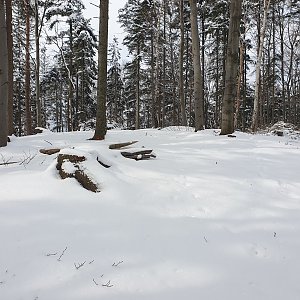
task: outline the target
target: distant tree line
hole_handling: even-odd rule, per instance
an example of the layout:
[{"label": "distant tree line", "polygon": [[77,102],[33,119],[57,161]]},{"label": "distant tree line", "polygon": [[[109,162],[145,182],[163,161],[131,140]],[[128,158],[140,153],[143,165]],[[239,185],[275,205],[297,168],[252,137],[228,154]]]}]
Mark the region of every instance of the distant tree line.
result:
[{"label": "distant tree line", "polygon": [[[8,135],[14,134],[19,136],[33,133],[34,127],[47,127],[54,131],[65,131],[82,130],[95,127],[97,116],[110,124],[124,129],[155,128],[178,125],[195,127],[195,131],[207,128],[222,128],[221,134],[232,133],[235,129],[255,131],[271,125],[280,120],[300,125],[300,3],[296,0],[230,0],[128,0],[123,8],[119,9],[119,21],[125,32],[125,39],[121,41],[114,37],[108,48],[105,104],[100,107],[102,114],[97,113],[97,103],[101,90],[97,94],[98,64],[95,53],[100,55],[98,37],[83,14],[84,6],[82,0],[0,0],[0,146],[6,145]],[[125,45],[130,54],[124,63],[119,52]],[[100,7],[107,0],[100,0]]]}]

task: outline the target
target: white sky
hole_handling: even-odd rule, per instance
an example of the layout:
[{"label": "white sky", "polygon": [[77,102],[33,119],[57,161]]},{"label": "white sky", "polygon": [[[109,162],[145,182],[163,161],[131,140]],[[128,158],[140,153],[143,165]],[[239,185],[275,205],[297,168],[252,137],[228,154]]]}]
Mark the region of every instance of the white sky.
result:
[{"label": "white sky", "polygon": [[[126,0],[111,0],[109,3],[109,41],[110,43],[115,35],[118,39],[121,48],[121,44],[124,37],[123,29],[120,28],[120,24],[117,22],[118,18],[118,11],[119,9],[124,7]],[[85,16],[89,17],[87,18],[92,18],[92,22],[91,20],[92,25],[95,30],[96,34],[98,34],[98,23],[99,9],[90,3],[94,3],[95,5],[99,5],[100,1],[98,0],[82,0],[86,8]],[[121,53],[122,59],[125,59],[127,55],[127,51],[126,51],[125,47],[122,48],[124,48]]]}]

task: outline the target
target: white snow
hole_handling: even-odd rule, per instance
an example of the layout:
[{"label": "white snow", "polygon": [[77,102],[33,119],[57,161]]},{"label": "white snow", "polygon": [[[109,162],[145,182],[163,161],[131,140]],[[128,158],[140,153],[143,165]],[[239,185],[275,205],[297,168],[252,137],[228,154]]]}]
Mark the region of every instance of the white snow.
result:
[{"label": "white snow", "polygon": [[[97,300],[135,299],[168,300],[220,300],[299,300],[300,250],[300,144],[298,139],[268,135],[252,135],[236,132],[236,139],[218,135],[218,131],[208,130],[196,133],[176,127],[162,130],[109,131],[105,141],[90,141],[91,132],[56,133],[46,132],[33,136],[12,139],[8,146],[0,149],[0,163],[19,162],[0,166],[0,299],[7,300]],[[74,178],[61,180],[56,169],[56,154],[49,156],[39,153],[39,148],[62,148],[61,152],[87,156],[84,165],[88,172],[99,184],[101,193],[92,193],[82,188]],[[118,150],[108,150],[108,144],[139,140],[133,147],[153,149],[158,158],[137,161],[124,158]],[[96,157],[112,167],[107,169],[97,162]]]}]

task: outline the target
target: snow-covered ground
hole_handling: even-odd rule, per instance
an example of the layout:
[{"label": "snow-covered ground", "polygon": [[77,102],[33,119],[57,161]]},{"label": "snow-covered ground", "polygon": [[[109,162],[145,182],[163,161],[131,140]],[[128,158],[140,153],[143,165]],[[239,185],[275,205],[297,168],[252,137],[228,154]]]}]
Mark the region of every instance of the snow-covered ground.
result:
[{"label": "snow-covered ground", "polygon": [[[109,131],[105,141],[90,141],[91,132],[59,133],[46,132],[33,136],[12,139],[8,146],[0,149],[0,163],[19,162],[14,164],[0,165],[0,300],[7,300],[138,300],[200,300],[298,300],[300,296],[300,140],[287,137],[236,133],[236,138],[220,136],[213,129],[197,133],[181,128],[168,128],[163,130]],[[61,180],[56,169],[56,154],[49,156],[39,153],[39,149],[51,147],[68,148],[87,157],[85,165],[90,176],[99,183],[101,193],[93,193],[82,188],[75,179]],[[131,148],[153,149],[157,157],[149,160],[137,161],[122,157],[119,150],[108,150],[108,144],[138,140]],[[112,167],[107,169],[96,162],[96,157]]]}]

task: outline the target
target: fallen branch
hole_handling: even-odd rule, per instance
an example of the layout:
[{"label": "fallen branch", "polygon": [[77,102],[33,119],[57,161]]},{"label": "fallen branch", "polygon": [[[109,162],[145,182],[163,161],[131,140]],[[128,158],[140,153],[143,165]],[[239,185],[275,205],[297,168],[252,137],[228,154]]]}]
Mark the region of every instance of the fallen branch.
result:
[{"label": "fallen branch", "polygon": [[133,142],[128,142],[113,144],[109,145],[109,149],[120,149],[127,146],[137,143],[139,141],[131,141]]},{"label": "fallen branch", "polygon": [[106,164],[99,160],[98,156],[97,159],[97,160],[99,164],[106,168],[110,168],[111,166]]},{"label": "fallen branch", "polygon": [[8,162],[0,163],[0,167],[2,165],[7,165],[19,163],[19,161],[15,161],[11,162]]},{"label": "fallen branch", "polygon": [[10,161],[12,158],[13,157],[7,158],[2,154],[1,155],[2,163],[0,163],[0,165],[6,165],[18,163],[20,162],[14,161],[12,162]]}]

